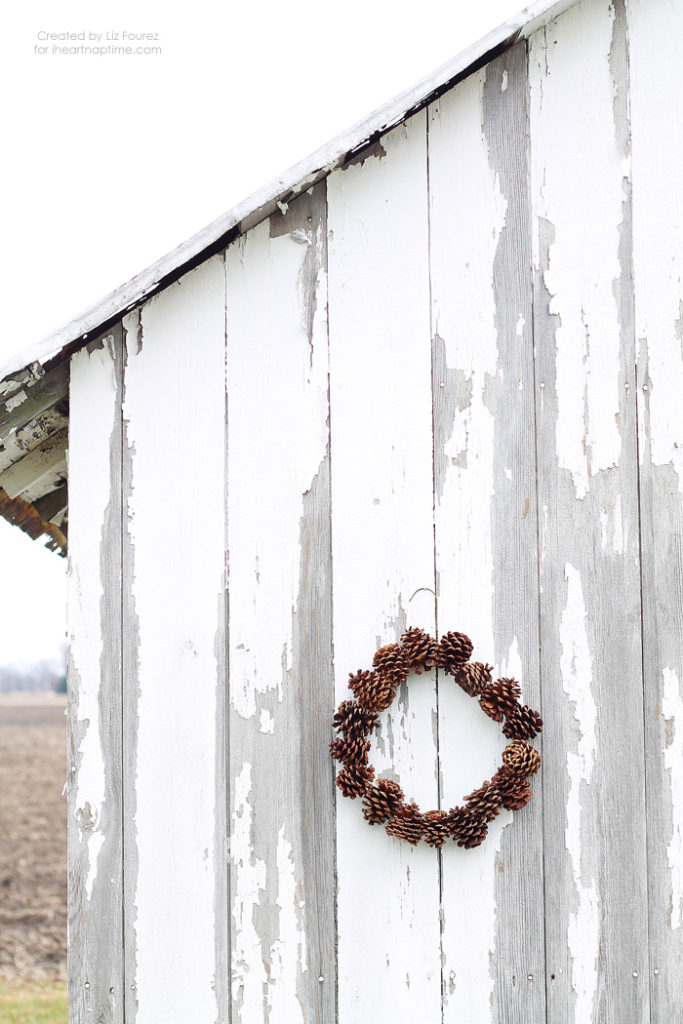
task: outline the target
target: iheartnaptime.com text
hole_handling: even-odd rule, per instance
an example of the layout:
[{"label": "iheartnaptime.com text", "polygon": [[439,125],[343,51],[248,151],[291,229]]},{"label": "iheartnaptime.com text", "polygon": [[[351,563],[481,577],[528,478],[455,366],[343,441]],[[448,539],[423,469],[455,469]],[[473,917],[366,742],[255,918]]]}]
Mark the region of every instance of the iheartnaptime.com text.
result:
[{"label": "iheartnaptime.com text", "polygon": [[41,30],[35,33],[34,53],[41,56],[54,55],[89,55],[102,56],[125,55],[158,55],[162,53],[159,32],[106,29],[102,31],[83,30],[79,31],[57,31]]}]

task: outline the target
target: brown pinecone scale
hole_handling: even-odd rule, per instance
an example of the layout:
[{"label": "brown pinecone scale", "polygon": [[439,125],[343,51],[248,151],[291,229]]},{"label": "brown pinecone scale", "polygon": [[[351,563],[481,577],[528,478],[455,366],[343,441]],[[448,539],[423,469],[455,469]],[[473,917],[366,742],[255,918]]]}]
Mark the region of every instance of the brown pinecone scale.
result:
[{"label": "brown pinecone scale", "polygon": [[396,689],[407,679],[408,672],[400,645],[395,643],[381,647],[375,654],[373,658],[373,666],[381,677]]},{"label": "brown pinecone scale", "polygon": [[484,693],[488,686],[492,678],[492,667],[486,664],[476,663],[467,663],[456,670],[455,677],[456,681],[467,694],[471,696],[478,696]]},{"label": "brown pinecone scale", "polygon": [[540,733],[543,723],[539,714],[526,705],[514,709],[512,713],[508,715],[502,731],[507,738],[512,739],[530,740]]},{"label": "brown pinecone scale", "polygon": [[343,733],[348,737],[355,736],[367,736],[378,724],[377,714],[362,707],[356,701],[348,700],[341,703],[333,718],[333,728]]},{"label": "brown pinecone scale", "polygon": [[367,757],[370,747],[370,742],[363,737],[352,735],[351,737],[339,738],[330,743],[330,752],[332,757],[336,760],[346,764],[355,763],[367,764]]},{"label": "brown pinecone scale", "polygon": [[450,836],[450,824],[447,813],[443,810],[435,810],[424,813],[423,817],[423,837],[426,843],[434,848],[441,848]]},{"label": "brown pinecone scale", "polygon": [[396,688],[392,680],[378,673],[361,670],[354,675],[350,675],[349,682],[349,687],[354,694],[359,704],[368,711],[377,712],[384,710],[392,703],[396,694]]},{"label": "brown pinecone scale", "polygon": [[464,798],[469,813],[487,822],[492,820],[499,812],[502,805],[502,797],[496,786],[486,780],[480,787]]},{"label": "brown pinecone scale", "polygon": [[404,794],[398,783],[387,779],[379,779],[375,784],[367,789],[363,802],[363,815],[370,824],[376,824],[383,823],[397,813],[404,800]]},{"label": "brown pinecone scale", "polygon": [[516,740],[505,748],[502,757],[504,765],[520,776],[525,777],[536,773],[540,767],[541,761],[541,755],[531,744],[524,740]]},{"label": "brown pinecone scale", "polygon": [[356,763],[352,763],[341,770],[337,776],[336,784],[344,796],[354,799],[358,796],[364,796],[367,789],[374,779],[374,769],[369,765],[360,765]]},{"label": "brown pinecone scale", "polygon": [[407,630],[401,638],[401,648],[405,664],[408,670],[420,674],[424,670],[430,670],[437,665],[437,644],[434,638],[421,629],[413,627]]},{"label": "brown pinecone scale", "polygon": [[458,808],[456,808],[462,812],[458,816],[451,812],[453,816],[452,831],[453,838],[458,846],[468,849],[481,845],[486,837],[488,830],[488,825],[478,817],[468,812]]},{"label": "brown pinecone scale", "polygon": [[473,648],[471,640],[464,634],[457,632],[450,632],[442,636],[439,646],[438,655],[438,664],[446,674],[456,675],[458,669],[469,661]]},{"label": "brown pinecone scale", "polygon": [[403,840],[412,845],[416,845],[422,837],[424,832],[424,821],[416,804],[406,805],[404,804],[389,821],[385,830],[387,834]]}]

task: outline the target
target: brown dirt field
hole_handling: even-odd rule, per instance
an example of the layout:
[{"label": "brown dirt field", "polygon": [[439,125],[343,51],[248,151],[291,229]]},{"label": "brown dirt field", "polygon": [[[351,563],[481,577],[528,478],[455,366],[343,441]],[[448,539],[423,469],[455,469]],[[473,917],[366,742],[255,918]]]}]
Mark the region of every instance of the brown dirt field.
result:
[{"label": "brown dirt field", "polygon": [[61,794],[65,778],[65,699],[49,694],[0,696],[0,978],[40,980],[63,979],[66,975],[66,799]]}]

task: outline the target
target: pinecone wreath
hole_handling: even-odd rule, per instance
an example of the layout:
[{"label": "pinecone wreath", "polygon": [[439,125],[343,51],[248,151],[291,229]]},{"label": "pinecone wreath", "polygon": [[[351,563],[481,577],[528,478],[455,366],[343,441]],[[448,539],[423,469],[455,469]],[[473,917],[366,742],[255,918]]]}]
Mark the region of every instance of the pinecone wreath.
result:
[{"label": "pinecone wreath", "polygon": [[[453,632],[446,633],[439,643],[422,630],[412,627],[403,634],[400,643],[383,646],[374,654],[372,671],[362,670],[350,675],[349,686],[355,699],[342,701],[333,719],[333,727],[339,735],[330,745],[331,756],[343,765],[335,781],[344,796],[362,798],[362,812],[369,824],[384,824],[388,834],[415,846],[421,839],[438,849],[451,837],[462,848],[472,848],[481,844],[486,837],[489,823],[503,808],[515,811],[525,806],[531,798],[531,788],[527,779],[538,771],[542,757],[529,741],[539,734],[543,724],[540,715],[528,706],[520,706],[521,688],[515,679],[501,678],[492,683],[492,669],[490,665],[470,662],[472,643],[464,634]],[[378,713],[389,707],[410,672],[420,673],[435,667],[453,677],[467,694],[478,699],[480,707],[494,722],[503,723],[502,733],[511,740],[502,755],[503,765],[477,789],[464,798],[464,805],[446,811],[441,809],[421,812],[416,803],[408,803],[399,784],[387,779],[375,779],[375,770],[369,762],[370,734],[379,726]]]}]

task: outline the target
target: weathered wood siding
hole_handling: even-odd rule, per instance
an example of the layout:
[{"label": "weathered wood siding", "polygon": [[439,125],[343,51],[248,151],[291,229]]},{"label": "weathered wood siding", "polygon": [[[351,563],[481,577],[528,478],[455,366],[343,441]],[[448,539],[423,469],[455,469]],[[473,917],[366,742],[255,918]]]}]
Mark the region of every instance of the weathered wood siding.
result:
[{"label": "weathered wood siding", "polygon": [[[233,1024],[407,1024],[413,1021],[668,1024],[683,1015],[679,974],[683,955],[683,586],[682,256],[683,102],[676,48],[683,29],[681,11],[665,0],[584,0],[453,87],[72,357],[69,455],[71,596],[69,830],[71,1024],[223,1022]],[[337,798],[328,750],[334,706],[345,697],[348,673],[370,666],[374,650],[411,626],[470,634],[475,658],[522,679],[523,699],[544,714],[543,767],[527,809],[499,815],[480,849],[409,847],[362,821],[359,803]],[[373,763],[425,808],[450,807],[494,772],[506,740],[451,680],[412,676],[373,741]]]}]

